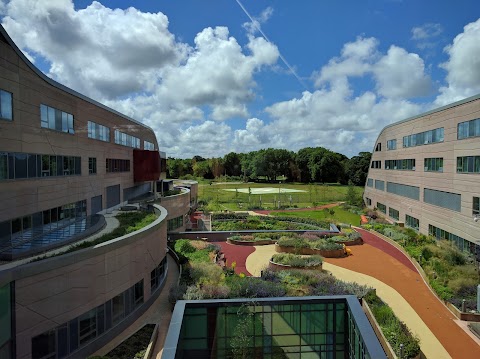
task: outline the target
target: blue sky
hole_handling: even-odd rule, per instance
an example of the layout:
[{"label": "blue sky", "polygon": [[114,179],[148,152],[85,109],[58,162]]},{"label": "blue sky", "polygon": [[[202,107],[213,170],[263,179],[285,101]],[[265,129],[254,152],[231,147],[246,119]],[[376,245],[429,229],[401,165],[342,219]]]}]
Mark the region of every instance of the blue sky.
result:
[{"label": "blue sky", "polygon": [[350,1],[180,0],[105,0],[96,2],[63,0],[0,0],[0,12],[2,24],[15,42],[42,71],[59,82],[149,125],[155,130],[161,150],[174,157],[221,156],[231,151],[244,152],[270,147],[286,148],[294,151],[307,146],[322,146],[349,156],[372,149],[376,136],[385,125],[458,100],[480,93],[480,5],[475,1],[388,0]]}]

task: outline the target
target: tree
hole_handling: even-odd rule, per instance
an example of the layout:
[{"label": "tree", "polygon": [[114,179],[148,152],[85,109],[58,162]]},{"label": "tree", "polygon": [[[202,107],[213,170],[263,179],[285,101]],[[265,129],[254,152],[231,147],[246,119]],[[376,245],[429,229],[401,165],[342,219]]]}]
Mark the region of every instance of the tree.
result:
[{"label": "tree", "polygon": [[225,172],[228,176],[241,176],[242,174],[241,158],[240,155],[234,152],[231,152],[224,156],[223,160]]},{"label": "tree", "polygon": [[355,156],[346,162],[345,169],[346,177],[355,185],[360,186],[364,186],[367,178],[371,159],[372,154],[369,152],[360,152],[358,156]]}]

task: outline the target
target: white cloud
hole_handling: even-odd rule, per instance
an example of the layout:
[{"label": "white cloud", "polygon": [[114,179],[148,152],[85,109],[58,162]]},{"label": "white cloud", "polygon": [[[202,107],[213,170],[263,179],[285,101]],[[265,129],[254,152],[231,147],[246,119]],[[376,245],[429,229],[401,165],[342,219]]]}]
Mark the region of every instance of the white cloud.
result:
[{"label": "white cloud", "polygon": [[430,39],[439,36],[443,31],[443,29],[441,25],[437,23],[426,23],[424,25],[412,28],[411,33],[412,31],[412,39],[414,40],[418,40],[422,41]]},{"label": "white cloud", "polygon": [[442,105],[457,101],[476,94],[480,93],[480,18],[478,20],[465,26],[463,33],[456,36],[452,43],[443,50],[449,55],[449,60],[441,65],[447,72],[446,85],[440,88],[441,93],[435,101],[437,105]]},{"label": "white cloud", "polygon": [[425,74],[425,69],[424,62],[417,54],[409,53],[402,48],[395,46],[391,46],[387,54],[378,61],[373,68],[373,72],[376,80],[378,93],[388,98],[402,98],[419,97],[430,94],[431,89],[431,82],[430,77]]}]

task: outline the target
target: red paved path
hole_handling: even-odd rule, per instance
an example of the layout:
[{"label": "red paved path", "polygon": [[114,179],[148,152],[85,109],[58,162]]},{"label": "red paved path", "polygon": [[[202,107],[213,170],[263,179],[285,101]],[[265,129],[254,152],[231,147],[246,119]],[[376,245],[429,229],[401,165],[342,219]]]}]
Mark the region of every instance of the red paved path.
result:
[{"label": "red paved path", "polygon": [[325,258],[325,261],[357,272],[366,274],[378,279],[398,291],[417,313],[453,358],[466,359],[480,359],[480,346],[452,320],[457,318],[433,295],[411,263],[405,255],[397,249],[377,236],[364,230],[359,230],[362,234],[365,244],[361,246],[351,246],[353,255],[345,258]]},{"label": "red paved path", "polygon": [[226,264],[229,268],[233,262],[236,262],[235,273],[239,274],[242,273],[251,277],[251,273],[247,271],[246,266],[246,260],[249,255],[255,251],[255,249],[253,246],[249,246],[233,245],[226,242],[216,242],[215,244],[221,246],[223,252],[227,260]]}]

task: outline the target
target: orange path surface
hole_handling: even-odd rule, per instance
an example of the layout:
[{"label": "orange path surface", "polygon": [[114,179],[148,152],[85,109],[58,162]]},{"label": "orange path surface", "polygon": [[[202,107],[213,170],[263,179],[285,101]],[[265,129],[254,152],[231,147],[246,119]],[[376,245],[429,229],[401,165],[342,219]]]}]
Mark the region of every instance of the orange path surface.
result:
[{"label": "orange path surface", "polygon": [[[466,359],[470,358],[480,359],[480,346],[454,322],[455,316],[436,298],[423,281],[421,276],[403,263],[403,259],[395,252],[384,246],[385,242],[370,232],[359,229],[365,242],[364,245],[351,247],[353,255],[345,258],[324,258],[325,261],[335,265],[374,277],[398,291],[417,313],[453,358]],[[383,241],[380,249],[374,246]]]}]

